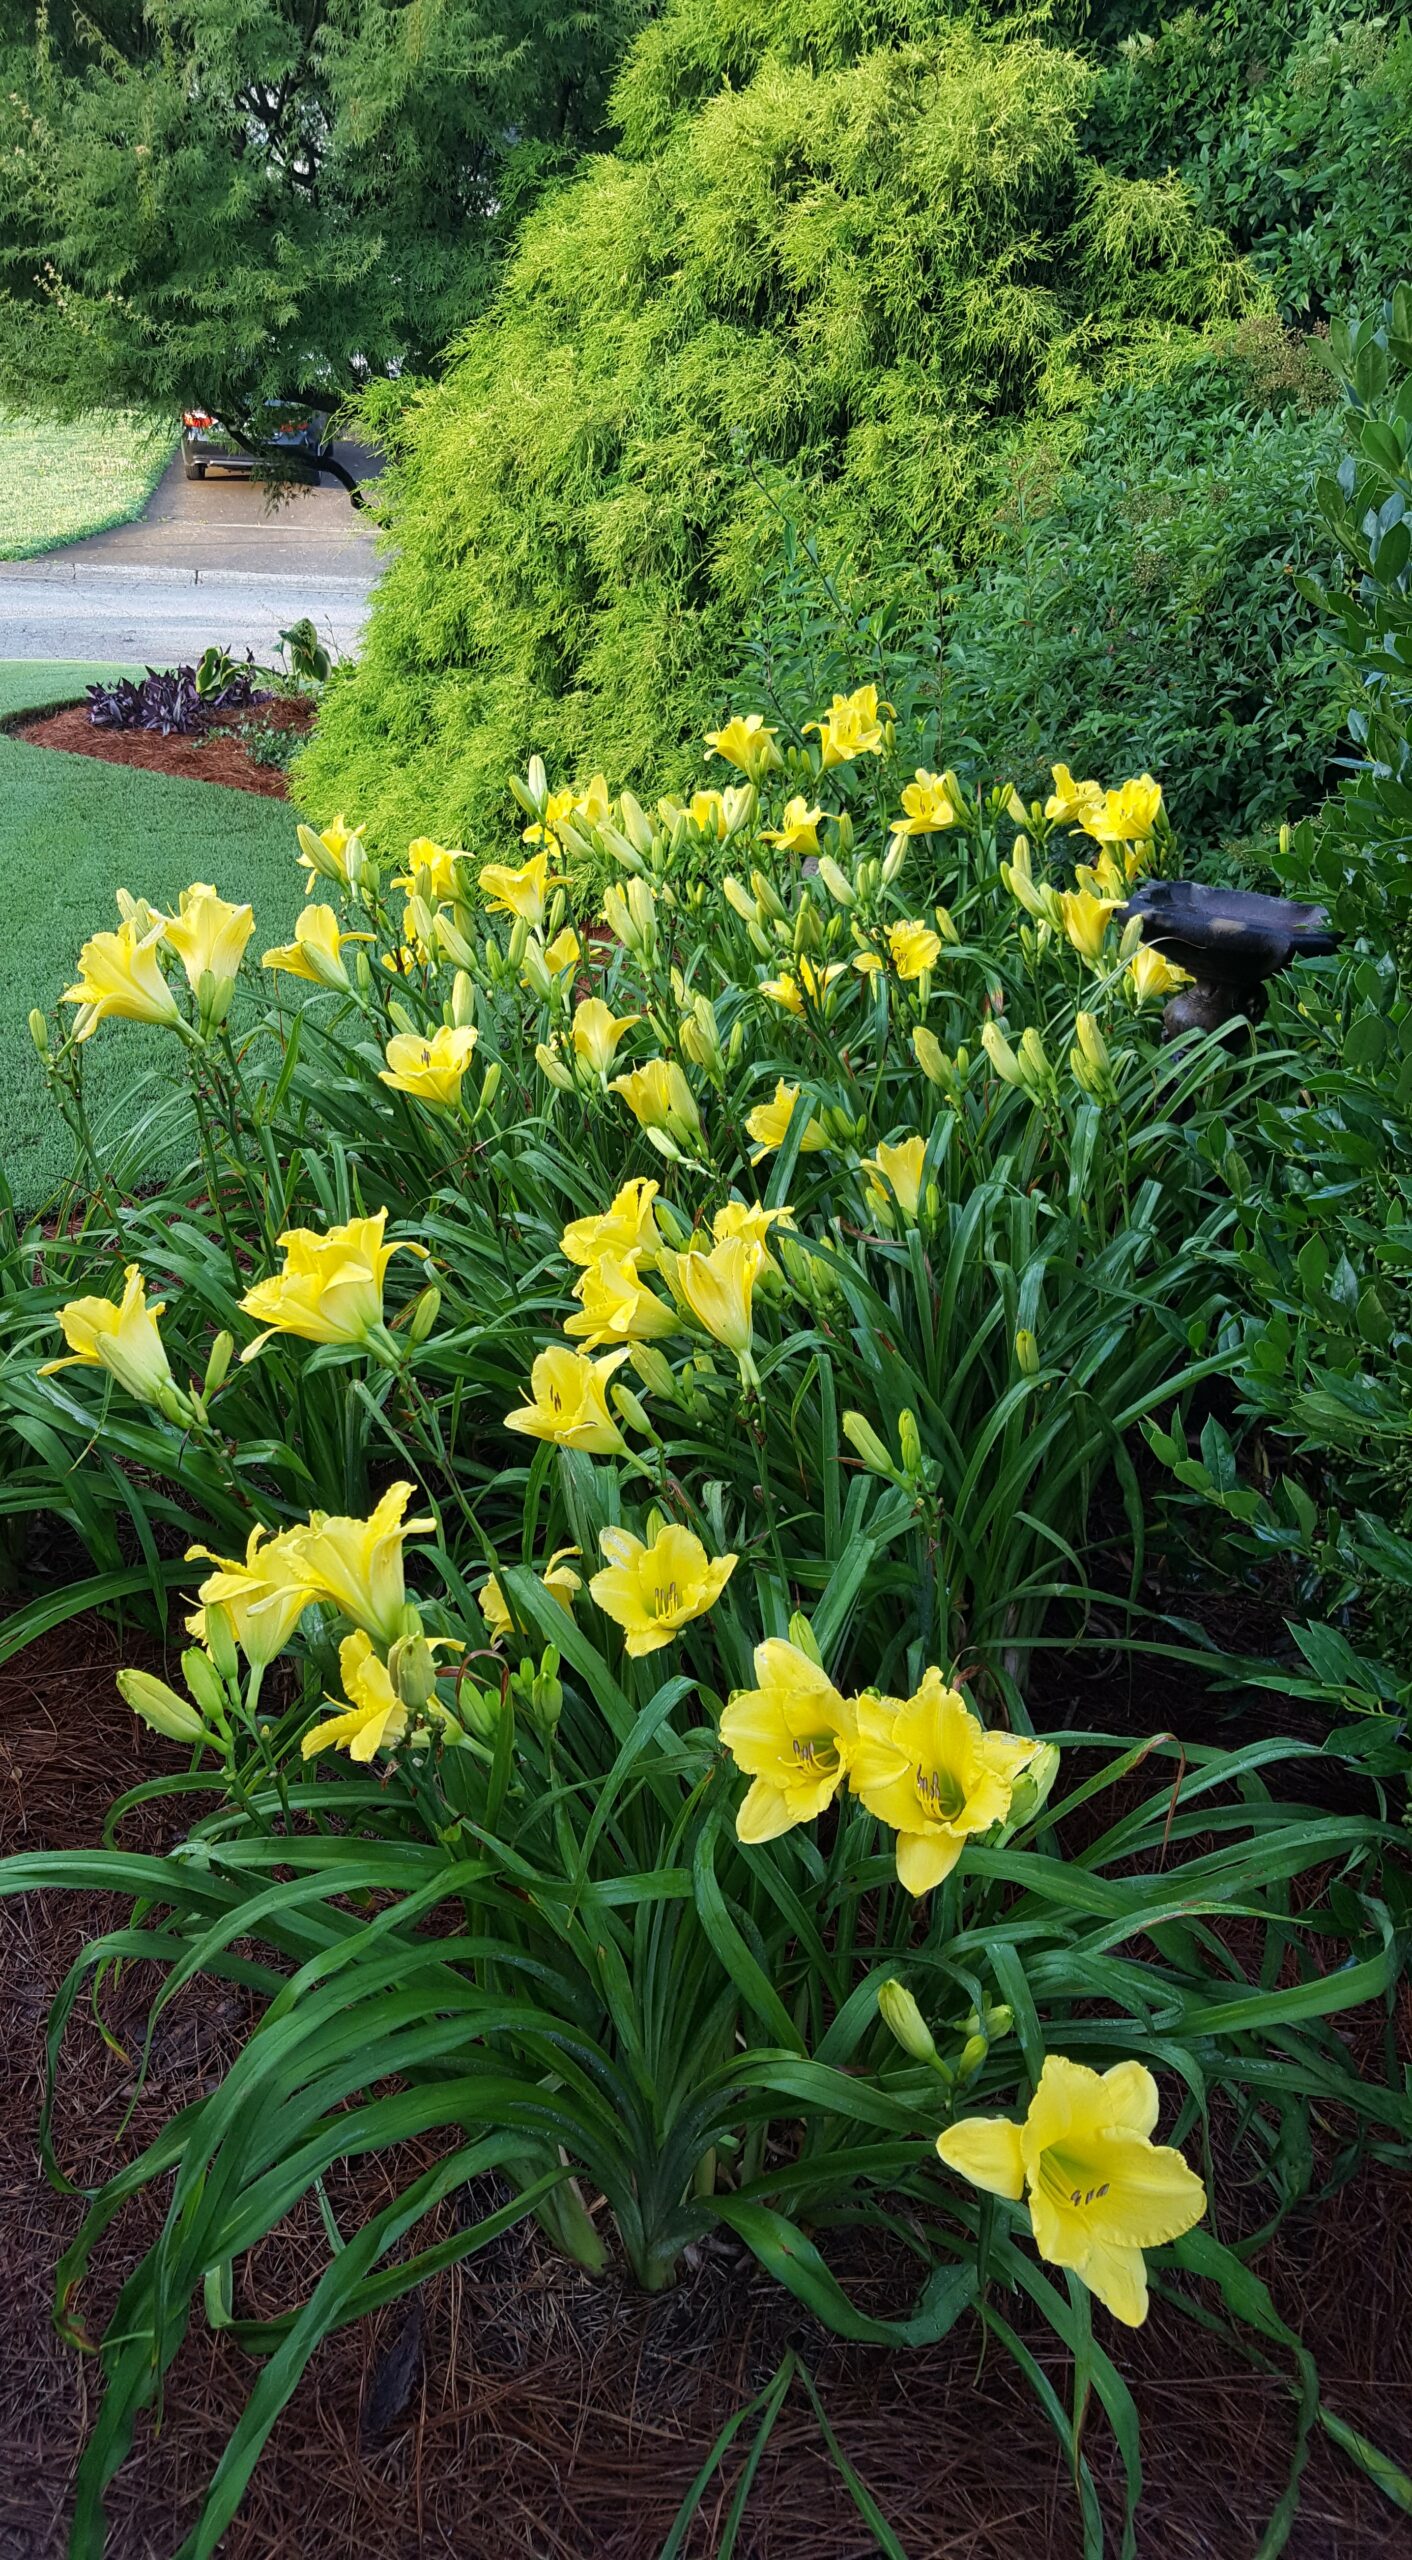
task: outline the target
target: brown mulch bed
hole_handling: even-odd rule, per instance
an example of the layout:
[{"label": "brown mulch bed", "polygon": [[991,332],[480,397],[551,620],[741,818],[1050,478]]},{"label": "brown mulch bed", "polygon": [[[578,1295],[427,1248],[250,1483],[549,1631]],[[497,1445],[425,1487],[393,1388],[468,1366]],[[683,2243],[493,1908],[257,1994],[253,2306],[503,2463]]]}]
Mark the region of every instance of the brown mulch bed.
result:
[{"label": "brown mulch bed", "polygon": [[196,738],[134,730],[105,729],[92,725],[86,704],[71,705],[13,722],[8,733],[24,743],[90,756],[159,774],[236,788],[280,799],[288,798],[287,777],[279,766],[259,762],[236,731],[242,727],[304,735],[313,722],[315,706],[307,700],[277,698],[258,706],[215,712],[209,732]]},{"label": "brown mulch bed", "polygon": [[[915,2560],[1079,2560],[1080,2540],[1064,2464],[1026,2386],[994,2350],[982,2361],[973,2322],[933,2351],[900,2356],[838,2346],[733,2249],[708,2250],[674,2293],[649,2302],[617,2278],[588,2282],[526,2226],[382,2318],[328,2342],[284,2415],[221,2551],[228,2560],[654,2560],[679,2502],[718,2428],[795,2343],[816,2375],[839,2438]],[[92,2362],[59,2343],[49,2320],[54,2265],[79,2211],[40,2180],[35,2139],[46,2006],[79,1945],[116,1916],[115,1906],[54,1893],[0,1908],[8,2016],[0,2085],[0,2560],[61,2560],[74,2461],[97,2400]],[[1138,2525],[1142,2560],[1251,2560],[1286,2473],[1292,2430],[1289,2392],[1159,2305],[1136,2337],[1097,2322],[1140,2401],[1148,2486]],[[1371,2164],[1330,2205],[1293,2215],[1259,2269],[1319,2360],[1326,2399],[1405,2464],[1412,2460],[1412,2198],[1407,2177]],[[132,1723],[111,1686],[114,1665],[160,1652],[91,1621],[56,1631],[0,1672],[0,1847],[12,1850],[95,1840],[114,1794],[175,1759]],[[131,2061],[107,2048],[80,2004],[66,2053],[56,2137],[73,2172],[103,2175],[226,2066],[247,2024],[240,1994],[194,1984],[163,2023],[151,2082],[118,2153],[114,2138],[133,2083]],[[256,2368],[206,2330],[198,2313],[171,2377],[160,2429],[145,2427],[111,2494],[110,2560],[166,2560],[183,2534]],[[742,2560],[865,2560],[872,2540],[831,2470],[810,2412],[794,2400],[762,2465],[738,2550]],[[1393,2560],[1408,2549],[1408,2523],[1320,2438],[1315,2439],[1290,2560]],[[298,2218],[266,2244],[239,2276],[243,2308],[270,2313],[306,2292],[324,2246],[312,2218]],[[98,2326],[124,2273],[155,2228],[160,2197],[133,2206],[103,2247],[84,2307]],[[132,2052],[153,1984],[134,1969],[105,1994],[104,2015]],[[839,2254],[844,2279],[872,2307],[886,2309],[888,2272],[852,2244]],[[693,2560],[717,2550],[739,2465],[733,2457],[688,2547]],[[125,1833],[129,1845],[157,1848],[180,1820],[169,1804],[147,1808]],[[1087,2445],[1115,2524],[1117,2465],[1095,2416]],[[1065,2358],[1033,2328],[1028,2341],[1062,2392]],[[331,2181],[335,2211],[354,2205],[352,2182]]]}]

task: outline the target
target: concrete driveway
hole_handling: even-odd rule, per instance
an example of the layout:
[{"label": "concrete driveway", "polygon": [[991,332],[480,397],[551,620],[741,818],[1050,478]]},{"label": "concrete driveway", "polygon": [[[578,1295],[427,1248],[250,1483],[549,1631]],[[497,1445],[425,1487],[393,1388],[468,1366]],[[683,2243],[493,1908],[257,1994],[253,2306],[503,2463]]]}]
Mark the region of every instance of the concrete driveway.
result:
[{"label": "concrete driveway", "polygon": [[[167,664],[196,658],[211,641],[268,659],[282,627],[306,613],[341,654],[355,647],[378,562],[368,523],[334,480],[282,490],[277,506],[245,476],[210,471],[204,481],[186,481],[178,455],[139,519],[28,561],[0,563],[0,657]],[[377,477],[378,459],[358,447],[337,446],[334,452],[361,480]]]}]

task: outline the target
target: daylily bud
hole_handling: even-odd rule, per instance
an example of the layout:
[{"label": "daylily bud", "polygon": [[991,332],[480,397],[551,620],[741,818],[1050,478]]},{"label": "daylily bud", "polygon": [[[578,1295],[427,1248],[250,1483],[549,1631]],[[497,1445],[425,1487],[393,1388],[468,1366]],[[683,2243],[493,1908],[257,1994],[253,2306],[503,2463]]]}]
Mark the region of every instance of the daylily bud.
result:
[{"label": "daylily bud", "polygon": [[181,1656],[183,1675],[192,1696],[207,1716],[218,1721],[223,1714],[226,1704],[222,1681],[210,1656],[199,1646],[191,1646]]},{"label": "daylily bud", "polygon": [[1045,1743],[1038,1746],[1032,1758],[1017,1776],[1013,1786],[1007,1828],[1014,1829],[1034,1819],[1042,1808],[1050,1793],[1060,1764],[1060,1755],[1057,1745]]},{"label": "daylily bud", "polygon": [[207,1602],[202,1613],[205,1643],[217,1672],[227,1686],[234,1684],[240,1677],[239,1658],[232,1621],[228,1610],[219,1603]]},{"label": "daylily bud", "polygon": [[1092,1099],[1107,1105],[1117,1104],[1118,1096],[1109,1053],[1095,1017],[1088,1012],[1080,1012],[1076,1019],[1077,1044],[1070,1054],[1070,1066],[1079,1085]]},{"label": "daylily bud", "polygon": [[762,872],[757,869],[751,872],[751,887],[757,903],[757,910],[769,916],[776,921],[787,921],[787,910],[770,881]]},{"label": "daylily bud", "polygon": [[637,1342],[629,1346],[630,1364],[648,1391],[671,1400],[676,1394],[676,1382],[669,1363],[656,1344]]},{"label": "daylily bud", "polygon": [[882,878],[884,885],[893,885],[906,861],[910,839],[904,836],[893,836],[882,865]]},{"label": "daylily bud", "polygon": [[405,1705],[414,1712],[423,1713],[435,1694],[435,1666],[433,1653],[425,1635],[419,1633],[396,1640],[389,1651],[388,1670],[394,1687]]},{"label": "daylily bud", "polygon": [[208,1358],[202,1389],[203,1397],[209,1397],[218,1392],[228,1374],[235,1347],[234,1338],[228,1331],[223,1331],[215,1337]]},{"label": "daylily bud", "polygon": [[140,1669],[122,1669],[115,1675],[119,1692],[132,1710],[153,1729],[173,1740],[194,1745],[207,1739],[206,1727],[196,1709],[160,1678]]},{"label": "daylily bud", "polygon": [[475,986],[465,967],[457,969],[453,983],[451,999],[451,1028],[473,1028],[475,1019]]},{"label": "daylily bud", "polygon": [[511,929],[508,946],[508,958],[511,966],[518,970],[523,964],[528,945],[530,928],[528,921],[523,915],[516,915]]},{"label": "daylily bud", "polygon": [[842,1417],[842,1428],[844,1436],[869,1468],[890,1480],[896,1480],[897,1470],[891,1455],[876,1431],[861,1413],[847,1410]]},{"label": "daylily bud", "polygon": [[502,1069],[499,1061],[493,1060],[488,1063],[482,1082],[476,1117],[490,1109],[502,1078]]},{"label": "daylily bud", "polygon": [[1037,1339],[1033,1331],[1027,1328],[1020,1328],[1014,1336],[1014,1348],[1017,1364],[1023,1374],[1030,1377],[1038,1376],[1041,1364]]},{"label": "daylily bud", "polygon": [[422,1344],[428,1337],[435,1323],[441,1303],[441,1291],[433,1284],[423,1289],[416,1300],[407,1330],[409,1342],[414,1346]]},{"label": "daylily bud", "polygon": [[28,1026],[33,1045],[39,1058],[46,1061],[50,1054],[49,1029],[46,1017],[41,1009],[36,1007],[30,1010],[28,1017]]},{"label": "daylily bud", "polygon": [[371,991],[374,983],[372,964],[367,950],[360,947],[355,956],[354,969],[354,978],[357,989],[365,998]]},{"label": "daylily bud", "polygon": [[817,875],[836,903],[850,909],[855,903],[855,889],[832,857],[826,855],[819,858]]},{"label": "daylily bud", "polygon": [[552,1048],[543,1043],[538,1043],[535,1050],[536,1061],[549,1082],[562,1091],[571,1092],[575,1090],[575,1080],[571,1070]]},{"label": "daylily bud", "polygon": [[981,2068],[989,2053],[989,2038],[983,2034],[976,2034],[967,2039],[955,2067],[955,2077],[963,2083],[971,2078]]},{"label": "daylily bud", "polygon": [[939,904],[934,910],[936,926],[944,942],[952,946],[957,946],[962,938],[948,909]]},{"label": "daylily bud", "polygon": [[722,890],[727,902],[738,916],[748,924],[758,923],[758,904],[733,875],[726,875],[722,883]]},{"label": "daylily bud", "polygon": [[388,1014],[398,1031],[407,1036],[419,1036],[422,1027],[416,1018],[400,1000],[394,999],[388,1004]]},{"label": "daylily bud", "polygon": [[877,1996],[879,2013],[888,2029],[905,2052],[916,2062],[932,2061],[936,2054],[935,2040],[923,2017],[915,1998],[899,1980],[890,1978],[879,1986]]},{"label": "daylily bud", "polygon": [[654,1437],[652,1424],[641,1402],[631,1390],[621,1385],[614,1385],[611,1391],[613,1402],[621,1418],[631,1428],[647,1438]]},{"label": "daylily bud", "polygon": [[654,832],[643,808],[630,791],[625,789],[620,796],[619,809],[622,826],[637,853],[645,858],[651,853],[654,841]]},{"label": "daylily bud", "polygon": [[450,917],[443,910],[438,912],[435,921],[435,938],[445,958],[463,972],[475,966],[475,954],[471,944]]},{"label": "daylily bud", "polygon": [[481,1688],[467,1681],[460,1688],[456,1702],[456,1712],[464,1728],[480,1741],[487,1744],[493,1741],[505,1709],[505,1701],[499,1691]]},{"label": "daylily bud", "polygon": [[794,1647],[818,1667],[822,1668],[822,1658],[811,1622],[805,1613],[796,1610],[791,1616],[789,1623],[789,1638]]},{"label": "daylily bud", "polygon": [[940,1087],[949,1083],[947,1069],[949,1064],[935,1034],[923,1025],[918,1025],[912,1032],[912,1045],[917,1062],[927,1079]]},{"label": "daylily bud", "polygon": [[909,1408],[903,1408],[898,1415],[899,1441],[903,1469],[909,1477],[918,1477],[922,1466],[922,1448],[916,1416]]}]

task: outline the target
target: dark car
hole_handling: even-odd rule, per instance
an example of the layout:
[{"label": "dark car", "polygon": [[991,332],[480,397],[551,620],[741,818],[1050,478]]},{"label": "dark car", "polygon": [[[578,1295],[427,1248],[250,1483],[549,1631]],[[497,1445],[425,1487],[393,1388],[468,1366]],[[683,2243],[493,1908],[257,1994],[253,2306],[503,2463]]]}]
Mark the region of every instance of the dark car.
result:
[{"label": "dark car", "polygon": [[[227,434],[212,414],[193,408],[183,413],[182,456],[187,479],[205,478],[208,467],[237,472],[250,472],[260,467],[261,458],[251,454]],[[297,462],[307,464],[315,478],[324,449],[323,434],[327,413],[303,405],[270,401],[263,404],[262,429],[264,443]]]}]

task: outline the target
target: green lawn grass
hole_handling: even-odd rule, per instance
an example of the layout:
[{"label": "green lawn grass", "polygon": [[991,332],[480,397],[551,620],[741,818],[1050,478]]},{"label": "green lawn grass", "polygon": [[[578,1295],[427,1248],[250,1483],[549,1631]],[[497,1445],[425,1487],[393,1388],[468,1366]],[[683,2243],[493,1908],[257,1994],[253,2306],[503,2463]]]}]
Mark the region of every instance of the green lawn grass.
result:
[{"label": "green lawn grass", "polygon": [[[73,1143],[48,1094],[26,1023],[34,1005],[48,1011],[75,976],[79,946],[90,933],[115,926],[118,885],[165,906],[195,879],[209,879],[228,897],[254,904],[253,955],[288,937],[302,901],[291,808],[283,802],[26,745],[0,733],[0,1119],[0,1166],[20,1207],[38,1208],[72,1169]],[[160,1163],[164,1145],[152,1127],[180,1060],[170,1038],[134,1025],[108,1021],[86,1045],[85,1084],[90,1123],[121,1178],[131,1182]],[[81,696],[85,683],[120,670],[42,662],[0,662],[0,718]],[[180,1143],[169,1126],[166,1147]]]},{"label": "green lawn grass", "polygon": [[171,418],[134,412],[98,412],[66,425],[0,410],[0,560],[27,559],[81,537],[131,520],[145,505],[174,450],[175,433]]}]

